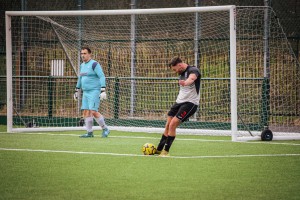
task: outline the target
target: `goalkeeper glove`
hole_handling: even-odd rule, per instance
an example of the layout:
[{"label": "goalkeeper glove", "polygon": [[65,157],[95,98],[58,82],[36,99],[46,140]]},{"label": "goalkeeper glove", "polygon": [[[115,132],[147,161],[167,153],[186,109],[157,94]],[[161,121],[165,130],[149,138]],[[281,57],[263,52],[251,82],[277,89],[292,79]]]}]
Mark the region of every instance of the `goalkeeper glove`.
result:
[{"label": "goalkeeper glove", "polygon": [[75,88],[75,92],[73,96],[74,100],[77,101],[78,100],[79,92],[79,88]]},{"label": "goalkeeper glove", "polygon": [[106,91],[105,93],[105,88],[101,88],[101,92],[99,96],[100,100],[106,100],[107,98]]}]

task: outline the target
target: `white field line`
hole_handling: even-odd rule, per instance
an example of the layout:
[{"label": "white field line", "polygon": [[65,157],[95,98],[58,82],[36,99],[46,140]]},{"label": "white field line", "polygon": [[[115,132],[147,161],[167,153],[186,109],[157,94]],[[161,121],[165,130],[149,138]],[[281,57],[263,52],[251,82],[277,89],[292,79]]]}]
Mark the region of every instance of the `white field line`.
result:
[{"label": "white field line", "polygon": [[[78,137],[81,135],[79,134],[64,134],[58,133],[60,134],[50,133],[37,133],[39,132],[33,133],[29,133],[30,132],[26,133],[10,133],[13,134],[32,135],[41,135],[58,136],[73,136]],[[159,136],[158,137],[138,136],[117,136],[109,135],[109,138],[117,138],[134,139],[160,139],[161,135],[155,134]],[[200,141],[217,142],[232,142],[229,140],[216,140],[198,139],[192,139],[176,138],[176,140],[180,140],[195,141]],[[0,132],[0,134],[3,133],[8,133],[6,132]],[[96,138],[101,136],[99,136],[95,135]]]},{"label": "white field line", "polygon": [[[292,143],[277,142],[273,141],[272,142],[256,141],[235,141],[238,142],[248,144],[258,144],[277,145],[281,145],[296,146],[300,146],[300,144]],[[28,132],[26,133],[9,133],[12,134],[31,135],[37,135],[56,136],[68,136],[79,137],[80,134],[66,134],[58,133],[32,132],[33,133]],[[189,138],[191,139],[185,138],[178,138],[177,136],[176,141],[190,141],[209,142],[233,142],[230,140],[215,140],[201,139]],[[116,138],[135,139],[150,139],[159,140],[160,138],[160,134],[159,137],[155,137],[137,136],[114,136],[110,135],[109,138]],[[0,132],[0,134],[2,133],[6,133],[5,134],[8,132]],[[99,136],[95,135],[96,138],[101,136]]]},{"label": "white field line", "polygon": [[[114,156],[133,157],[146,157],[159,158],[161,157],[155,156],[149,156],[137,154],[126,154],[114,153],[94,152],[90,152],[74,151],[54,150],[31,149],[20,149],[4,148],[0,148],[0,151],[9,151],[28,152],[32,152],[51,153],[58,153],[77,154],[96,155],[105,155]],[[258,155],[252,154],[254,155],[225,155],[205,156],[173,156],[165,157],[163,158],[183,159],[195,159],[214,158],[236,158],[255,157],[281,157],[296,156],[300,156],[300,154],[256,154]]]}]

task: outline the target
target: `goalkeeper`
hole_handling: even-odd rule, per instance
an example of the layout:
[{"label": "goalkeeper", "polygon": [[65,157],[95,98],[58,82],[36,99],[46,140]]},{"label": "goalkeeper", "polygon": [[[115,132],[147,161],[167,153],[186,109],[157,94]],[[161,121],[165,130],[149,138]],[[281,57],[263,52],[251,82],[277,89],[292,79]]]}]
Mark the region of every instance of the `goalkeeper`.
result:
[{"label": "goalkeeper", "polygon": [[200,97],[199,93],[200,89],[200,82],[201,76],[200,72],[198,68],[193,66],[190,66],[182,61],[180,57],[174,57],[169,64],[170,68],[179,75],[179,81],[178,83],[180,87],[179,93],[177,97],[176,102],[170,109],[168,113],[167,122],[166,122],[164,134],[162,136],[157,148],[156,154],[160,154],[159,156],[163,157],[165,156],[169,156],[169,151],[174,140],[176,135],[176,129],[181,123],[185,121],[196,112],[199,105]]},{"label": "goalkeeper", "polygon": [[80,72],[75,90],[74,97],[75,100],[78,100],[78,95],[79,89],[81,89],[83,93],[81,110],[83,110],[83,116],[85,121],[85,125],[87,132],[79,137],[84,138],[94,137],[92,128],[93,124],[93,118],[101,126],[102,130],[102,137],[107,137],[110,132],[106,124],[103,116],[98,111],[100,105],[100,101],[107,99],[105,90],[106,86],[105,76],[101,67],[99,63],[92,59],[91,54],[91,50],[87,47],[83,47],[81,50],[81,57],[83,62],[80,66]]}]

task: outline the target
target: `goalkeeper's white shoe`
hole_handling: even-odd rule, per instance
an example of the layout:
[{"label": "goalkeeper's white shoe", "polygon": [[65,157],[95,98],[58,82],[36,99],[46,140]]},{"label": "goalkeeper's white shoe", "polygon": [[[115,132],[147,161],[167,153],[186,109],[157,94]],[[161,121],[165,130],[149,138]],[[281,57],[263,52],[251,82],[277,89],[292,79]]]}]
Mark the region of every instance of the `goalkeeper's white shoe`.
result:
[{"label": "goalkeeper's white shoe", "polygon": [[104,130],[103,128],[102,137],[103,138],[109,137],[108,136],[110,132],[111,131],[107,128],[105,128]]}]

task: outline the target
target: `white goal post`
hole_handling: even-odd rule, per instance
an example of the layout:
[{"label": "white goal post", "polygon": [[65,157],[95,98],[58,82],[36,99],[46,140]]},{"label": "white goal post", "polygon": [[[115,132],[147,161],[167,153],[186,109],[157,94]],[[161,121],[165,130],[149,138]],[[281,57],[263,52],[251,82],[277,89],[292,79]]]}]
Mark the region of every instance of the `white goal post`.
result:
[{"label": "white goal post", "polygon": [[[272,119],[278,125],[277,119],[282,120],[277,112],[270,114],[273,108],[270,97],[269,57],[271,53],[269,43],[270,27],[263,26],[267,16],[271,16],[272,10],[267,7],[261,7],[254,11],[260,13],[258,17],[262,24],[237,24],[237,18],[245,13],[252,12],[244,9],[238,12],[235,5],[222,6],[148,9],[69,11],[6,11],[6,47],[7,69],[7,132],[85,130],[78,122],[80,118],[80,103],[71,102],[80,60],[79,52],[82,45],[91,47],[94,57],[102,66],[107,78],[109,99],[101,105],[100,111],[106,118],[107,123],[112,130],[147,132],[163,132],[165,114],[175,100],[174,96],[178,91],[175,75],[168,71],[166,64],[173,56],[180,55],[187,62],[200,68],[202,75],[200,110],[190,120],[178,129],[178,133],[216,135],[231,135],[233,142],[242,139],[259,139],[264,128],[270,126]],[[296,123],[293,129],[278,129],[278,135],[274,134],[274,139],[300,139]],[[59,60],[64,64],[59,77],[51,75],[51,64],[54,60]],[[277,49],[274,59],[280,50],[286,51],[287,62],[295,63],[287,42],[281,49]],[[283,121],[298,120],[299,112],[283,113]],[[298,99],[293,99],[296,94],[292,93],[291,102],[297,105]],[[260,66],[262,58],[267,60],[265,66]],[[258,35],[249,32],[254,29],[258,29]],[[291,70],[295,71],[295,64],[290,64]],[[271,87],[280,89],[275,82]],[[254,50],[261,47],[266,50]],[[249,61],[255,63],[251,67]],[[280,127],[288,127],[281,123]],[[294,82],[299,85],[299,79]],[[274,106],[281,106],[274,102]],[[257,44],[252,41],[257,40]]]}]

